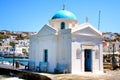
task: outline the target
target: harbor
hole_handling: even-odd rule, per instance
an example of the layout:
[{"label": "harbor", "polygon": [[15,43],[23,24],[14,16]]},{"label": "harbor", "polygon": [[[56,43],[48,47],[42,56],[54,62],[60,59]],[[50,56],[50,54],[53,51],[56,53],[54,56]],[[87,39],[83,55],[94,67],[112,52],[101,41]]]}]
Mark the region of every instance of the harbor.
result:
[{"label": "harbor", "polygon": [[0,57],[0,63],[4,64],[13,65],[13,61],[14,63],[18,62],[22,64],[27,64],[29,60],[28,58],[24,57],[14,57],[16,58],[8,57]]}]

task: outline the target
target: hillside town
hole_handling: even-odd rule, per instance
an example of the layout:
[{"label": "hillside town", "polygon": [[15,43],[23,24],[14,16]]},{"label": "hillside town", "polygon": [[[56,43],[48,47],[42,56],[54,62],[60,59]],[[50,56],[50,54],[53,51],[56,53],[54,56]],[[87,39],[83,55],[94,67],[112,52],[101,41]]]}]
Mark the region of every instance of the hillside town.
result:
[{"label": "hillside town", "polygon": [[29,49],[29,35],[34,34],[34,32],[21,32],[13,31],[1,30],[0,33],[0,56],[3,57],[13,57],[13,55],[17,57],[28,57]]}]

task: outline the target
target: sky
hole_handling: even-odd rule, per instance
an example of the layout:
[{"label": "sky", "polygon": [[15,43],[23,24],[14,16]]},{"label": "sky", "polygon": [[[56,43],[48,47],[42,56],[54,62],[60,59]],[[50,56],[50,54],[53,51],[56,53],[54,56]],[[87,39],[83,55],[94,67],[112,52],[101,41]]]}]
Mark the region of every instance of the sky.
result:
[{"label": "sky", "polygon": [[65,4],[65,9],[75,14],[80,25],[81,24],[85,23],[86,16],[87,18],[88,16],[88,22],[93,25],[96,29],[98,29],[99,15],[99,11],[101,11],[100,18],[100,26],[99,30],[102,32],[109,32],[120,33],[120,24],[119,26],[120,20],[120,0],[0,0],[0,30],[20,31],[37,32],[46,24],[48,24],[51,19],[54,15],[55,13],[62,9],[63,4]]}]

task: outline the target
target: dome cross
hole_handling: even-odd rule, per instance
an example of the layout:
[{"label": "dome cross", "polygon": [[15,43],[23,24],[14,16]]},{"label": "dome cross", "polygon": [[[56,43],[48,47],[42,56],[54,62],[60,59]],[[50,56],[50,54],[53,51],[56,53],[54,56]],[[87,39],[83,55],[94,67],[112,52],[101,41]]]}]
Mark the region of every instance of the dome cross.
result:
[{"label": "dome cross", "polygon": [[63,9],[61,10],[65,10],[65,4],[63,4]]},{"label": "dome cross", "polygon": [[86,17],[86,23],[88,23],[88,17]]}]

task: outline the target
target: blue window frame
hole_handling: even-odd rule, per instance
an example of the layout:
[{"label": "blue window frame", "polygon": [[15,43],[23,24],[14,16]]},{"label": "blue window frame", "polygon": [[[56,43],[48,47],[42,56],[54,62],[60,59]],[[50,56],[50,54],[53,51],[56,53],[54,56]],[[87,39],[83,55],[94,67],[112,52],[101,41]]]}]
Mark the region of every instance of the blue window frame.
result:
[{"label": "blue window frame", "polygon": [[46,48],[44,51],[44,62],[48,62],[48,50]]}]

